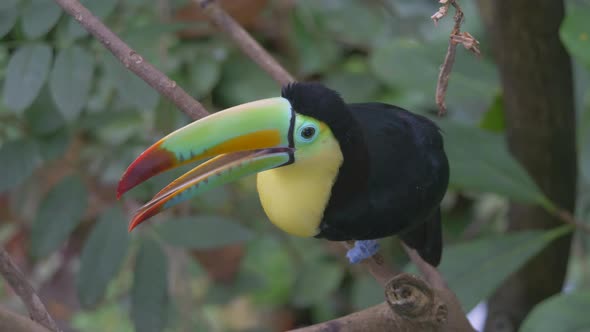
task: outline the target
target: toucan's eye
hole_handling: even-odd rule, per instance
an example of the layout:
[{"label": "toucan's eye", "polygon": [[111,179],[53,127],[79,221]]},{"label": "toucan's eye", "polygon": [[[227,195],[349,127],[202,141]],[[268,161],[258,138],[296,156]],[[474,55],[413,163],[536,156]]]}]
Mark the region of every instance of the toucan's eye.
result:
[{"label": "toucan's eye", "polygon": [[318,130],[316,125],[314,124],[306,124],[302,126],[301,126],[299,130],[298,131],[298,135],[300,139],[300,141],[306,142],[310,142],[316,138]]},{"label": "toucan's eye", "polygon": [[302,131],[301,136],[306,139],[311,139],[315,134],[315,128],[313,127],[305,127]]}]

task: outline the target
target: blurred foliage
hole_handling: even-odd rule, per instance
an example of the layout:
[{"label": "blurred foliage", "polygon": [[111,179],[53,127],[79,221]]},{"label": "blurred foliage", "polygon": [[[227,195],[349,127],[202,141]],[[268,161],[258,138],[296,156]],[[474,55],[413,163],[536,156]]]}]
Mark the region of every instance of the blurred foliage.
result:
[{"label": "blurred foliage", "polygon": [[[161,175],[129,193],[120,204],[115,199],[115,185],[127,165],[152,142],[190,120],[129,71],[50,0],[2,0],[0,8],[0,239],[22,268],[45,289],[70,295],[52,296],[52,313],[67,330],[94,331],[181,331],[275,331],[328,319],[383,301],[381,289],[362,268],[347,265],[339,248],[318,240],[293,238],[280,233],[267,221],[258,202],[252,178],[213,191],[160,216],[130,235],[125,230],[128,214],[183,170]],[[465,0],[466,30],[479,38],[485,54],[479,59],[460,49],[448,90],[449,115],[441,123],[452,168],[451,188],[443,204],[446,248],[441,269],[466,310],[488,297],[503,280],[555,238],[568,232],[568,228],[505,235],[507,199],[555,208],[506,149],[503,139],[504,121],[501,89],[475,2]],[[433,116],[435,84],[453,23],[447,18],[436,28],[429,18],[439,5],[433,0],[337,0],[264,1],[246,0],[235,2],[243,15],[257,18],[248,28],[299,80],[319,80],[342,93],[347,102],[380,101],[395,104],[419,113]],[[84,0],[84,4],[136,50],[212,110],[279,94],[277,84],[197,15],[190,21],[178,21],[188,2],[177,0]],[[578,219],[590,221],[590,18],[590,2],[571,0],[560,34],[575,63],[580,163]],[[567,293],[540,303],[524,324],[523,331],[553,331],[566,325],[572,330],[590,326],[581,308],[589,307],[590,272],[587,258],[588,238],[577,236],[570,262]],[[384,254],[400,264],[407,262],[395,240],[383,239]],[[7,304],[16,306],[14,296],[1,293]],[[256,1],[264,6],[248,6]]]}]

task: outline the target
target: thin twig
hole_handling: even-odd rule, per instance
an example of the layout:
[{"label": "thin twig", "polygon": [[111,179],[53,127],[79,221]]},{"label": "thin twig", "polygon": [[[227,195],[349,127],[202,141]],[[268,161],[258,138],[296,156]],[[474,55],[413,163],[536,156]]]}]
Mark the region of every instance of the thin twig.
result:
[{"label": "thin twig", "polygon": [[55,322],[52,318],[41,300],[33,288],[29,283],[26,278],[12,260],[10,256],[5,249],[0,247],[0,273],[14,291],[26,306],[31,319],[50,330],[55,332],[60,331]]},{"label": "thin twig", "polygon": [[461,33],[461,26],[464,16],[463,12],[456,0],[438,0],[443,5],[436,13],[431,16],[431,18],[437,26],[439,20],[446,16],[451,5],[455,8],[454,22],[454,26],[449,38],[449,44],[445,58],[440,70],[438,78],[435,98],[437,106],[439,107],[439,116],[444,115],[447,111],[445,103],[446,95],[448,87],[449,79],[455,61],[457,44],[461,44],[466,48],[478,56],[480,55],[479,47],[479,43],[472,35],[467,32]]},{"label": "thin twig", "polygon": [[577,229],[589,234],[590,234],[590,225],[581,221],[577,220],[572,213],[564,209],[557,209],[552,212],[557,216],[557,217],[565,223],[570,225],[576,228]]},{"label": "thin twig", "polygon": [[91,34],[96,38],[119,60],[123,63],[126,68],[130,70],[159,92],[166,97],[189,117],[195,120],[208,115],[208,113],[204,107],[187,93],[174,81],[157,69],[132,49],[110,30],[96,17],[91,13],[77,0],[55,0],[55,2],[74,18]]},{"label": "thin twig", "polygon": [[294,77],[281,66],[245,29],[228,14],[225,12],[215,0],[193,0],[217,27],[229,35],[229,36],[240,48],[248,56],[272,77],[276,81],[282,86],[294,81]]}]

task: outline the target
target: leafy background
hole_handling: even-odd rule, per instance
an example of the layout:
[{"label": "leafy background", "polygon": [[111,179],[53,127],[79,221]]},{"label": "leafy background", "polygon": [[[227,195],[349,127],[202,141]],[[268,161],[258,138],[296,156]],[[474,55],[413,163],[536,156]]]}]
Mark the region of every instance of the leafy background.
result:
[{"label": "leafy background", "polygon": [[[253,177],[213,191],[160,216],[131,234],[125,232],[130,213],[180,172],[162,175],[131,192],[122,201],[115,200],[115,186],[121,174],[136,155],[164,134],[189,122],[187,118],[124,67],[50,0],[2,0],[0,8],[0,240],[45,299],[52,314],[65,330],[108,331],[274,331],[325,320],[383,301],[381,289],[362,268],[347,265],[338,246],[322,241],[285,236],[267,222],[256,196]],[[380,101],[399,105],[418,113],[433,115],[435,84],[452,23],[448,18],[435,28],[428,17],[438,8],[435,0],[403,1],[314,0],[286,1],[243,0],[225,2],[228,8],[297,78],[319,80],[342,93],[347,101]],[[507,204],[509,199],[554,208],[504,146],[502,97],[497,74],[474,2],[464,0],[465,30],[480,38],[484,53],[480,60],[460,49],[448,92],[449,115],[441,123],[451,164],[451,187],[443,203],[446,246],[441,270],[467,312],[486,299],[505,278],[557,237],[572,230],[568,228],[505,234]],[[209,26],[195,8],[180,0],[84,0],[84,4],[136,50],[212,110],[279,94],[279,87],[231,43]],[[561,38],[574,60],[579,137],[580,180],[577,219],[590,221],[590,28],[590,1],[568,1],[568,15],[561,28]],[[590,326],[585,310],[590,304],[590,273],[587,237],[576,236],[564,293],[539,304],[526,320],[521,331],[556,331],[556,327],[581,328]],[[383,239],[383,253],[402,267],[407,261],[395,239]],[[18,300],[2,282],[0,296],[2,304],[24,313]]]}]

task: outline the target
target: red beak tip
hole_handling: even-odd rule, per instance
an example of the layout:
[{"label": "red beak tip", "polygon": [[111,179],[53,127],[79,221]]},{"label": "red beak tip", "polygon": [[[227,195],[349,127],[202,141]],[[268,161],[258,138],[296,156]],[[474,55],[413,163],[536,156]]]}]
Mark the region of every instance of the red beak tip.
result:
[{"label": "red beak tip", "polygon": [[129,189],[124,186],[123,178],[121,181],[119,181],[117,188],[117,199],[120,199],[122,195],[126,193]]},{"label": "red beak tip", "polygon": [[134,221],[133,221],[129,224],[128,228],[128,232],[130,233],[134,230],[133,229],[139,224]]}]

